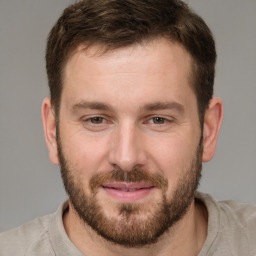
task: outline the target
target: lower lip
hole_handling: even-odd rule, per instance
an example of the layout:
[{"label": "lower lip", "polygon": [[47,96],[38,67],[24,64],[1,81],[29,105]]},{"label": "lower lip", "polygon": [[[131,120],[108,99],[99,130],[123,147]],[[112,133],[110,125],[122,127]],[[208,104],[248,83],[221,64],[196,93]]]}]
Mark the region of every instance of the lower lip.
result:
[{"label": "lower lip", "polygon": [[121,202],[134,202],[144,198],[150,194],[155,188],[155,187],[144,188],[133,191],[124,191],[112,188],[104,187],[102,187],[106,193],[117,200]]}]

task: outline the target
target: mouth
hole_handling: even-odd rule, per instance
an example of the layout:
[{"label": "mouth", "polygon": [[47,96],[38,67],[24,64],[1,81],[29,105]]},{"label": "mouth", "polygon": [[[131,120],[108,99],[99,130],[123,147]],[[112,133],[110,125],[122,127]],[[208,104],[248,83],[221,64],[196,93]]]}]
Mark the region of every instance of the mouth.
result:
[{"label": "mouth", "polygon": [[120,202],[135,202],[142,199],[147,197],[156,187],[151,184],[141,183],[124,183],[120,182],[122,183],[113,183],[105,184],[101,186],[104,191],[111,197],[116,200]]}]

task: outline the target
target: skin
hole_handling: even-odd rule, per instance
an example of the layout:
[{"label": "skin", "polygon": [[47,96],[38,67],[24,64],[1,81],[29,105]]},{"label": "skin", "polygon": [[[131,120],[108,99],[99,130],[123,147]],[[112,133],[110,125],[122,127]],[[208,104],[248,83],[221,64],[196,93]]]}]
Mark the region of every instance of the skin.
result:
[{"label": "skin", "polygon": [[[136,167],[142,168],[151,173],[158,173],[162,175],[168,180],[167,199],[171,200],[178,182],[191,162],[200,139],[201,134],[196,97],[191,88],[189,76],[191,68],[191,56],[178,44],[170,42],[163,39],[159,39],[148,43],[115,50],[101,55],[94,55],[99,51],[99,46],[94,46],[85,51],[81,45],[70,58],[65,67],[64,80],[59,119],[59,128],[63,152],[72,165],[72,169],[77,171],[72,174],[81,182],[85,194],[90,195],[88,183],[91,177],[96,173],[110,172],[115,165],[126,171]],[[207,212],[204,206],[193,201],[184,217],[170,231],[165,233],[157,243],[142,248],[124,248],[118,245],[114,245],[106,241],[80,220],[71,203],[69,210],[64,217],[64,225],[67,233],[71,240],[81,252],[87,255],[160,255],[197,255],[202,247],[207,233]],[[218,135],[223,115],[222,104],[219,98],[215,98],[211,101],[204,120],[202,162],[210,161],[214,154]],[[42,112],[46,142],[48,147],[50,160],[55,164],[59,164],[56,139],[55,115],[48,97],[43,101]],[[114,197],[103,189],[99,189],[96,197],[106,216],[118,219],[118,211],[117,204],[124,201],[121,197]],[[140,199],[130,198],[130,203],[139,202],[143,207],[139,218],[146,218],[146,213],[151,210],[150,206],[160,200],[162,192],[155,188]],[[96,102],[107,105],[109,109],[103,109],[91,104]],[[101,117],[102,123],[94,122],[92,117]],[[161,107],[151,108],[156,102]],[[163,107],[167,102],[168,108]]]}]

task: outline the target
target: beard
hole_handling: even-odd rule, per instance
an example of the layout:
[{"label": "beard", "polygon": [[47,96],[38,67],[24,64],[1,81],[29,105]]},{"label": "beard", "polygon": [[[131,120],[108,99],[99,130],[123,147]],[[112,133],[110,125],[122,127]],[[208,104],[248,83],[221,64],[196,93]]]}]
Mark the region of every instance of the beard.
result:
[{"label": "beard", "polygon": [[[186,214],[194,199],[195,193],[198,187],[201,176],[202,162],[202,152],[203,150],[201,138],[197,148],[194,153],[194,156],[188,167],[183,171],[183,175],[179,179],[171,195],[167,195],[168,181],[162,174],[153,174],[141,169],[134,169],[129,171],[125,171],[120,168],[116,168],[108,173],[100,173],[93,175],[89,181],[90,195],[85,194],[82,182],[74,174],[77,170],[70,163],[67,156],[64,155],[61,145],[60,139],[57,135],[58,149],[58,154],[63,182],[70,202],[83,224],[87,224],[99,235],[112,243],[127,247],[139,247],[156,243],[161,236],[173,227]],[[118,213],[116,217],[109,217],[104,212],[104,204],[100,204],[96,197],[98,191],[102,184],[110,182],[137,182],[146,182],[161,190],[161,199],[154,203],[150,202],[146,205],[145,203],[121,203],[116,205]]]}]

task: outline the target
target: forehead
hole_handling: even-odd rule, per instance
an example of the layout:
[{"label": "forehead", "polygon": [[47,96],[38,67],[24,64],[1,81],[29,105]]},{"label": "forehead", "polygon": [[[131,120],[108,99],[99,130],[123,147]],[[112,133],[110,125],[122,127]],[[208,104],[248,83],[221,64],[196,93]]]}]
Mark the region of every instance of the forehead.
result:
[{"label": "forehead", "polygon": [[[158,72],[163,67],[168,68],[170,62],[175,62],[180,69],[189,75],[191,73],[192,65],[192,57],[181,44],[163,38],[159,38],[133,45],[109,50],[103,45],[94,45],[90,46],[82,45],[78,46],[70,55],[64,68],[64,75],[66,75],[70,66],[78,65],[87,61],[88,66],[95,64],[94,68],[97,66],[97,63],[105,65],[105,72],[112,71],[114,70],[109,70],[114,68],[125,69],[122,71],[130,72],[137,71],[137,67],[132,65],[125,65],[129,62],[130,64],[134,63],[143,62],[144,64],[140,69],[149,72]],[[99,72],[98,69],[87,69],[91,72]],[[164,68],[161,72],[165,72]]]},{"label": "forehead", "polygon": [[168,41],[164,39],[159,39],[145,43],[103,52],[101,46],[92,46],[88,48],[81,45],[76,50],[69,59],[64,70],[64,80],[63,91],[78,98],[84,96],[89,97],[98,96],[97,101],[102,99],[98,99],[103,91],[102,97],[106,97],[112,94],[123,92],[123,97],[133,92],[134,99],[138,95],[142,95],[146,98],[150,98],[161,94],[164,98],[174,92],[181,94],[188,90],[191,94],[190,77],[192,64],[191,56],[180,44]]}]

